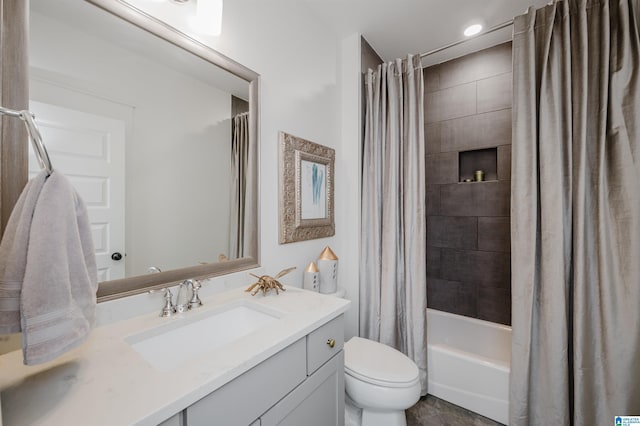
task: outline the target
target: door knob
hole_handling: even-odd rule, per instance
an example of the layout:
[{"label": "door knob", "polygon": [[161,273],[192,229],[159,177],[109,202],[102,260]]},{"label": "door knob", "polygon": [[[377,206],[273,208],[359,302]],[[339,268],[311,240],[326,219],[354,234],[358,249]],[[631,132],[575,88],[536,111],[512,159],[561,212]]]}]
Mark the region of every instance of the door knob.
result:
[{"label": "door knob", "polygon": [[115,261],[120,261],[122,258],[123,257],[121,253],[117,252],[115,252],[111,255],[111,259]]},{"label": "door knob", "polygon": [[327,342],[327,346],[328,344],[330,348],[334,348],[336,341],[335,343],[335,339],[328,339]]}]

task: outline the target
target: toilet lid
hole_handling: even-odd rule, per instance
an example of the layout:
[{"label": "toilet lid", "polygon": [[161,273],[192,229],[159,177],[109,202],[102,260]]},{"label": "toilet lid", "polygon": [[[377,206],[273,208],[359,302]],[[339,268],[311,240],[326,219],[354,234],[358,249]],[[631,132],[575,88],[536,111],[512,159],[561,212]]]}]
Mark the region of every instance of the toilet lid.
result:
[{"label": "toilet lid", "polygon": [[369,383],[392,387],[402,387],[411,385],[419,380],[419,370],[413,361],[403,354],[395,349],[383,344],[370,340],[358,337],[354,337],[344,344],[345,362],[345,372],[354,377]]}]

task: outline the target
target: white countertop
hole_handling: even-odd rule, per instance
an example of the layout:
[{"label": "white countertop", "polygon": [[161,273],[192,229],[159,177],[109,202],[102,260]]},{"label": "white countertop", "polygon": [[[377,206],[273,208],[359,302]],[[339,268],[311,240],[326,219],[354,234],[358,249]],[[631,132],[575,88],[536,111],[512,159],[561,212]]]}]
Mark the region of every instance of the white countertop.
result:
[{"label": "white countertop", "polygon": [[[349,306],[349,301],[288,286],[285,293],[251,296],[242,289],[235,289],[203,299],[204,306],[194,311],[167,318],[160,318],[157,313],[136,317],[95,329],[83,345],[54,361],[38,366],[23,366],[21,350],[0,356],[0,385],[2,404],[3,426],[34,425],[155,425],[172,416],[304,336],[321,325],[345,312]],[[126,337],[176,321],[188,321],[190,315],[198,315],[240,300],[248,300],[280,313],[281,318],[270,325],[168,371],[156,370],[126,342]]]}]

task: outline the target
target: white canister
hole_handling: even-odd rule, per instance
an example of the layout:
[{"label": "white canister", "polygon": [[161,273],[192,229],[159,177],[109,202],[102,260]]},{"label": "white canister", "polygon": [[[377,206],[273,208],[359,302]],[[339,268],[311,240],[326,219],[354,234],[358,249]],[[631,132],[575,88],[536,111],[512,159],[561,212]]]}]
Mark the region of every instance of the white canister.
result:
[{"label": "white canister", "polygon": [[311,262],[304,272],[303,284],[303,288],[309,290],[319,292],[319,271],[317,266],[315,262]]},{"label": "white canister", "polygon": [[319,292],[324,294],[335,293],[337,289],[338,259],[334,252],[327,246],[321,254],[317,262],[320,275],[320,281]]}]

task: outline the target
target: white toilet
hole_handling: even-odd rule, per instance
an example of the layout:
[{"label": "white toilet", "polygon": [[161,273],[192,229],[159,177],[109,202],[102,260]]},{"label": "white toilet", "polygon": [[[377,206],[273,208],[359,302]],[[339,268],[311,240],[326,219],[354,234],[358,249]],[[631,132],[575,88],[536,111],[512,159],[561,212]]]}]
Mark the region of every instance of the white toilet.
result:
[{"label": "white toilet", "polygon": [[[420,397],[421,388],[418,367],[412,360],[402,353],[391,347],[365,338],[354,337],[344,344],[345,366],[345,388],[346,398],[345,402],[346,418],[345,426],[406,426],[405,410],[415,404]],[[339,287],[336,292],[328,295],[343,298],[346,290]]]},{"label": "white toilet", "polygon": [[[345,364],[345,384],[347,419],[349,423],[359,423],[363,426],[406,426],[405,410],[415,404],[420,397],[421,388],[419,378],[419,372],[415,363],[402,353],[386,345],[370,340],[358,337],[354,337],[344,344]],[[361,421],[359,414],[361,409]]]}]

